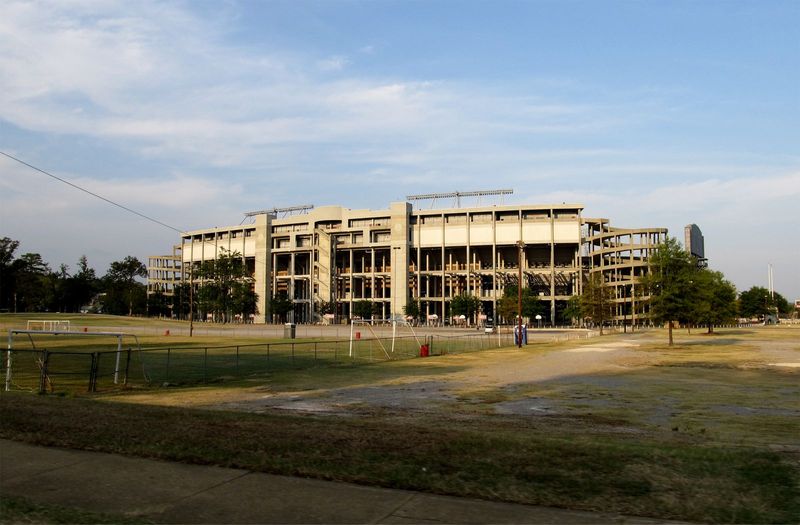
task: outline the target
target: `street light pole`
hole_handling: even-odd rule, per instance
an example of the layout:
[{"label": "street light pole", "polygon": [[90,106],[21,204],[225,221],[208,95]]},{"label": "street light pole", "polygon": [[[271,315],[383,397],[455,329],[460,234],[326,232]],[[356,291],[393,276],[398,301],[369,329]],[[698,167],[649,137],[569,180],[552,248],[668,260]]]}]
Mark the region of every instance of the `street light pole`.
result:
[{"label": "street light pole", "polygon": [[518,327],[517,338],[518,348],[522,349],[522,257],[523,249],[525,246],[524,242],[521,240],[517,242],[518,252]]},{"label": "street light pole", "polygon": [[194,313],[193,290],[193,268],[190,262],[189,283],[189,337],[193,337],[193,321]]}]

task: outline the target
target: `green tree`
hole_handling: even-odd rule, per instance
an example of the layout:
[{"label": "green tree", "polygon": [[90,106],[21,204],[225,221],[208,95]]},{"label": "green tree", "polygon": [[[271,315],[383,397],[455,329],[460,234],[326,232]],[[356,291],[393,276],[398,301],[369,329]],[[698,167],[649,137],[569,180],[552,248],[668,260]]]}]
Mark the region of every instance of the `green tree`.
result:
[{"label": "green tree", "polygon": [[778,310],[780,314],[787,315],[791,314],[795,307],[783,296],[777,292],[774,292],[773,304]]},{"label": "green tree", "polygon": [[603,278],[601,273],[593,273],[588,279],[584,281],[583,292],[580,296],[579,300],[581,316],[585,319],[591,319],[594,324],[599,326],[600,330],[600,335],[603,335],[604,324],[612,317],[614,305],[613,300],[613,290],[603,282]]},{"label": "green tree", "polygon": [[228,323],[238,314],[245,320],[250,314],[256,313],[257,296],[252,287],[254,280],[244,264],[240,253],[236,251],[229,251],[222,249],[216,259],[201,262],[195,274],[200,280],[198,291],[198,305],[203,312],[212,314],[214,318]]},{"label": "green tree", "polygon": [[19,241],[13,240],[8,237],[3,237],[0,241],[0,310],[13,310],[15,305],[13,300],[16,289],[16,266],[13,264],[15,259],[14,255],[19,246]]},{"label": "green tree", "polygon": [[187,319],[190,309],[190,301],[189,282],[181,282],[183,283],[176,284],[173,290],[172,303],[172,313],[179,319]]},{"label": "green tree", "polygon": [[79,260],[77,273],[70,275],[66,265],[61,265],[60,271],[53,275],[55,282],[56,302],[60,311],[67,312],[78,312],[84,306],[88,305],[97,292],[98,286],[97,279],[94,270],[89,267],[86,256],[82,256]]},{"label": "green tree", "polygon": [[754,286],[747,290],[740,293],[739,300],[740,305],[739,308],[742,316],[749,318],[763,317],[769,313],[771,309],[771,303],[769,291],[763,287]]},{"label": "green tree", "polygon": [[168,316],[170,312],[169,303],[167,296],[159,290],[147,295],[147,308],[148,316],[155,317],[159,317]]},{"label": "green tree", "polygon": [[30,312],[49,310],[54,301],[55,294],[54,281],[49,267],[38,253],[27,253],[11,263],[11,272],[14,276],[14,292],[16,296],[15,302],[19,310]]},{"label": "green tree", "polygon": [[318,313],[322,315],[329,314],[335,314],[336,306],[335,302],[329,301],[323,301],[318,302],[316,309]]},{"label": "green tree", "polygon": [[[508,322],[516,320],[519,313],[519,302],[518,289],[517,285],[511,284],[504,287],[504,293],[498,302],[498,314]],[[534,319],[536,315],[542,315],[545,309],[543,304],[533,292],[530,288],[522,288],[522,311],[521,313],[523,318]]]},{"label": "green tree", "polygon": [[253,281],[237,281],[232,284],[230,293],[231,297],[231,307],[234,312],[240,314],[242,322],[247,322],[251,315],[257,314],[258,310],[257,306],[258,296],[255,291]]},{"label": "green tree", "polygon": [[714,325],[731,322],[737,317],[737,294],[734,285],[725,279],[721,272],[703,269],[697,272],[695,276],[695,282],[699,287],[699,293],[694,309],[694,320],[699,324],[706,324],[709,333],[713,333]]},{"label": "green tree", "polygon": [[480,299],[473,295],[465,294],[461,294],[452,298],[450,305],[450,311],[451,315],[456,316],[464,315],[468,323],[479,309],[481,305]]},{"label": "green tree", "polygon": [[407,303],[403,308],[403,312],[407,317],[411,317],[413,320],[417,321],[421,318],[421,313],[420,304],[418,300],[410,299]]},{"label": "green tree", "polygon": [[675,238],[667,238],[665,242],[660,245],[651,256],[649,260],[650,269],[648,274],[643,278],[642,283],[650,297],[647,302],[651,319],[657,322],[668,324],[668,337],[670,346],[674,344],[673,335],[673,321],[687,320],[691,319],[696,308],[699,287],[694,286],[694,280],[698,279],[696,262],[682,247]]},{"label": "green tree", "polygon": [[292,301],[285,292],[281,292],[273,297],[270,302],[270,309],[273,315],[277,316],[282,322],[286,320],[288,313],[292,311],[294,306]]},{"label": "green tree", "polygon": [[374,311],[375,305],[374,303],[368,300],[360,300],[353,303],[353,316],[359,317],[363,319],[370,319]]},{"label": "green tree", "polygon": [[562,315],[564,319],[569,319],[572,324],[581,319],[582,315],[580,297],[576,295],[569,298],[563,311]]},{"label": "green tree", "polygon": [[107,287],[106,293],[110,295],[116,295],[121,293],[126,296],[128,304],[128,315],[131,316],[134,312],[134,304],[138,304],[137,311],[141,312],[146,303],[146,291],[143,298],[144,285],[138,282],[137,278],[147,278],[147,267],[134,256],[127,256],[121,261],[115,261],[111,263],[109,270],[103,278]]},{"label": "green tree", "polygon": [[94,269],[90,267],[86,255],[82,255],[79,259],[78,264],[78,272],[72,276],[72,282],[70,286],[70,299],[73,305],[77,305],[77,312],[83,306],[88,305],[97,292],[98,288],[98,280]]},{"label": "green tree", "polygon": [[789,314],[792,310],[792,305],[780,294],[776,292],[772,295],[767,288],[754,286],[747,290],[740,293],[739,300],[739,306],[742,317],[750,318],[762,318],[769,314],[773,314],[777,311],[782,314]]}]

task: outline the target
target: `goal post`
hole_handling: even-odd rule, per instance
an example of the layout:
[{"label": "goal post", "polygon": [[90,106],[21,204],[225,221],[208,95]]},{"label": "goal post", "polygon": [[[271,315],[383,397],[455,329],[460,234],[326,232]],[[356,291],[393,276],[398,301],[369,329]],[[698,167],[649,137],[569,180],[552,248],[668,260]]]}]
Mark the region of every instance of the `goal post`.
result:
[{"label": "goal post", "polygon": [[114,384],[118,384],[120,371],[122,348],[122,341],[123,337],[131,337],[135,340],[137,348],[141,351],[141,347],[137,335],[120,332],[87,332],[63,330],[21,329],[8,329],[8,335],[6,357],[5,383],[4,387],[5,391],[10,391],[12,379],[13,357],[14,347],[14,335],[27,335],[28,339],[35,348],[32,335],[52,335],[56,336],[61,335],[77,336],[81,338],[85,337],[100,336],[116,338],[116,355],[114,371]]},{"label": "goal post", "polygon": [[411,324],[405,320],[399,319],[391,319],[392,332],[391,337],[391,346],[389,351],[382,342],[381,337],[376,334],[373,328],[374,321],[357,319],[350,319],[350,326],[349,355],[352,359],[354,350],[354,343],[359,338],[360,333],[355,331],[356,326],[365,326],[369,331],[380,346],[387,358],[391,360],[394,353],[398,326],[407,327],[415,339],[418,346],[422,345],[418,337]]},{"label": "goal post", "polygon": [[71,331],[71,324],[70,320],[27,320],[27,330],[40,332],[51,331],[56,331],[67,332]]}]

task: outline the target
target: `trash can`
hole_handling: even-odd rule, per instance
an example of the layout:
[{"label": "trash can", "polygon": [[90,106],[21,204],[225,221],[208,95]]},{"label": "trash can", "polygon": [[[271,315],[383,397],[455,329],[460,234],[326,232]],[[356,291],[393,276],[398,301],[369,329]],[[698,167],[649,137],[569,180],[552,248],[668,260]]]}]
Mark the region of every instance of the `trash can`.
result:
[{"label": "trash can", "polygon": [[429,355],[429,345],[423,343],[420,347],[420,357],[428,357]]},{"label": "trash can", "polygon": [[285,323],[284,328],[284,338],[287,339],[294,339],[296,335],[296,325],[293,323]]}]

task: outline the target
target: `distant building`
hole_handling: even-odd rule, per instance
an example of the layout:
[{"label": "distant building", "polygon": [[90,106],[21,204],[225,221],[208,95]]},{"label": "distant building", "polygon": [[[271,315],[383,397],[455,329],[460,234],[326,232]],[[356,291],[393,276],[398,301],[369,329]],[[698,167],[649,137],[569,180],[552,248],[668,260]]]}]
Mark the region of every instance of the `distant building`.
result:
[{"label": "distant building", "polygon": [[649,272],[649,257],[658,246],[666,240],[668,232],[666,228],[650,228],[628,229],[609,226],[609,219],[594,219],[584,218],[583,223],[583,238],[585,246],[583,264],[589,274],[600,273],[603,277],[602,282],[613,289],[615,306],[612,319],[616,324],[635,325],[646,319],[646,310],[645,301],[650,297],[642,293],[639,283],[644,275]]},{"label": "distant building", "polygon": [[497,304],[507,286],[518,284],[521,265],[524,286],[547,304],[545,319],[552,324],[569,322],[560,316],[569,298],[582,292],[584,279],[592,272],[601,272],[609,286],[614,286],[617,305],[615,322],[632,324],[642,317],[636,302],[646,299],[636,292],[636,283],[647,271],[647,257],[666,238],[665,228],[625,229],[610,227],[608,219],[584,219],[582,204],[511,205],[415,210],[410,202],[397,202],[382,210],[353,210],[339,206],[299,207],[298,212],[279,217],[275,210],[249,213],[253,223],[185,232],[171,255],[151,257],[149,291],[168,294],[177,281],[190,281],[192,269],[226,251],[238,252],[253,276],[258,302],[257,322],[271,322],[269,307],[271,297],[284,294],[295,304],[290,318],[297,323],[319,322],[322,303],[332,303],[337,321],[351,318],[355,301],[368,300],[375,304],[376,318],[401,317],[409,301],[418,301],[423,318],[448,321],[450,300],[461,293],[479,297],[482,315],[497,320]]},{"label": "distant building", "polygon": [[689,224],[684,228],[685,240],[684,244],[686,251],[692,255],[697,261],[699,266],[706,267],[707,265],[707,258],[705,257],[704,244],[704,237],[699,227],[695,224]]},{"label": "distant building", "polygon": [[159,255],[149,256],[147,267],[148,272],[147,289],[148,295],[159,293],[169,296],[173,293],[175,285],[180,282],[182,278],[181,267],[181,245],[174,245],[172,254],[168,255]]}]

